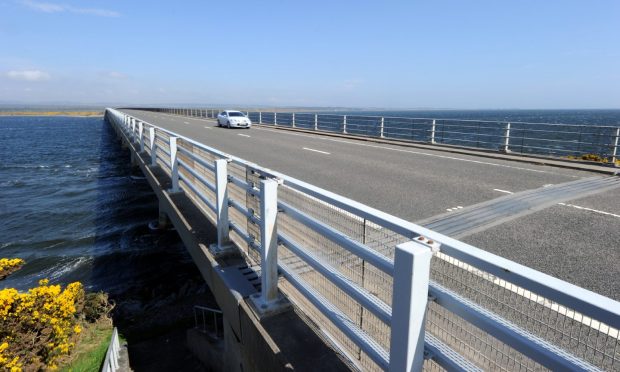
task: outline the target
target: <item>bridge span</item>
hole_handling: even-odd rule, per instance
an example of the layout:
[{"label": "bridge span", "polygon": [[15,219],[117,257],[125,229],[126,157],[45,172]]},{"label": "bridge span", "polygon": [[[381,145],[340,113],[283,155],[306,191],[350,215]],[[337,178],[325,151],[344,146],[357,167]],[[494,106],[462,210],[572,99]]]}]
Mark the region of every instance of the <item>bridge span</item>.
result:
[{"label": "bridge span", "polygon": [[[620,285],[618,244],[620,237],[620,179],[616,176],[545,165],[535,161],[519,162],[448,149],[381,143],[258,126],[246,131],[218,128],[213,120],[137,110],[106,110],[106,119],[118,130],[159,197],[163,209],[181,233],[213,292],[231,292],[218,298],[230,329],[226,342],[246,370],[259,370],[277,365],[303,369],[313,364],[299,355],[305,347],[288,339],[279,321],[295,323],[288,330],[312,346],[312,357],[326,366],[367,370],[440,369],[620,369],[620,303],[604,296],[618,299]],[[242,331],[264,340],[259,349],[243,342]],[[204,242],[213,238],[204,225],[215,225],[218,240],[209,252]],[[279,356],[266,365],[256,353],[263,350]]]},{"label": "bridge span", "polygon": [[[480,204],[514,193],[545,188],[599,175],[594,172],[470,155],[451,153],[449,149],[439,147],[433,150],[371,142],[353,138],[338,138],[266,126],[255,126],[251,130],[218,128],[214,120],[144,111],[125,110],[138,118],[227,153],[286,174],[415,223],[430,223],[438,218],[461,213]],[[609,265],[620,260],[620,189],[598,186],[591,190],[576,188],[559,199],[538,199],[527,205],[527,213],[514,208],[501,215],[495,215],[492,222],[463,232],[457,237],[465,242],[601,294],[620,300],[620,265]]]}]

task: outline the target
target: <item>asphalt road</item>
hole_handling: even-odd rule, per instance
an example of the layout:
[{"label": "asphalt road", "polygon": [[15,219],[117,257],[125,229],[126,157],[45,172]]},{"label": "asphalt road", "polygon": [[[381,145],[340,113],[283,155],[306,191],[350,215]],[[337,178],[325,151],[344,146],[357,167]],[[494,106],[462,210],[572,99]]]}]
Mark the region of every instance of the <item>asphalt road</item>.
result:
[{"label": "asphalt road", "polygon": [[[196,140],[204,144],[286,174],[414,222],[441,214],[458,207],[465,207],[502,196],[509,192],[517,192],[570,181],[595,175],[588,172],[495,159],[325,136],[255,126],[251,130],[218,128],[214,121],[141,111],[123,110],[138,118]],[[620,301],[620,188],[587,197],[575,199],[502,224],[463,238],[465,242]]]}]

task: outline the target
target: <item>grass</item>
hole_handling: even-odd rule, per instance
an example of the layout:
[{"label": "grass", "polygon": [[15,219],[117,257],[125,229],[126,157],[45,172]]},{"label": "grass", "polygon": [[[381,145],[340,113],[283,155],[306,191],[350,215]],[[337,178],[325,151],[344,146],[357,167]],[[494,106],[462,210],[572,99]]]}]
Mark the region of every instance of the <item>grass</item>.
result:
[{"label": "grass", "polygon": [[92,324],[86,323],[74,350],[72,351],[70,359],[60,366],[61,371],[83,372],[90,371],[99,371],[104,360],[111,338],[113,327],[109,319],[104,319]]}]

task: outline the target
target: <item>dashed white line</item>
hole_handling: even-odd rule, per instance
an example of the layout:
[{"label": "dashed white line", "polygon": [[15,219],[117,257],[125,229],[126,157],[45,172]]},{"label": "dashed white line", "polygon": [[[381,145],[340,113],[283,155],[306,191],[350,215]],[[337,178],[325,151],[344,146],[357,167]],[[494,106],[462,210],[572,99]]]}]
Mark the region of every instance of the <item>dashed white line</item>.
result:
[{"label": "dashed white line", "polygon": [[203,127],[206,129],[211,129],[211,127],[207,126]]},{"label": "dashed white line", "polygon": [[509,194],[513,194],[513,192],[505,190],[499,189],[492,189],[495,191]]},{"label": "dashed white line", "polygon": [[252,137],[250,135],[242,134],[237,134],[238,136],[247,137]]},{"label": "dashed white line", "polygon": [[184,124],[190,125],[189,124],[189,123],[185,121],[184,120]]},{"label": "dashed white line", "polygon": [[323,151],[309,148],[303,147],[302,149],[304,150],[311,151],[324,154],[329,155],[331,154],[328,152]]},{"label": "dashed white line", "polygon": [[461,206],[457,206],[457,207],[445,209],[449,212],[459,210],[459,209],[463,209],[463,207]]},{"label": "dashed white line", "polygon": [[[558,173],[542,170],[520,167],[483,161],[461,158],[452,156],[433,154],[424,152],[400,149],[384,146],[367,144],[329,138],[318,138],[314,135],[308,135],[297,133],[293,133],[277,130],[265,128],[256,128],[257,130],[261,130],[296,136],[307,137],[327,141],[350,144],[354,145],[367,147],[386,150],[413,154],[440,158],[473,163],[520,170],[539,173],[558,174]],[[573,178],[580,178],[579,176],[564,174],[561,175]]]}]

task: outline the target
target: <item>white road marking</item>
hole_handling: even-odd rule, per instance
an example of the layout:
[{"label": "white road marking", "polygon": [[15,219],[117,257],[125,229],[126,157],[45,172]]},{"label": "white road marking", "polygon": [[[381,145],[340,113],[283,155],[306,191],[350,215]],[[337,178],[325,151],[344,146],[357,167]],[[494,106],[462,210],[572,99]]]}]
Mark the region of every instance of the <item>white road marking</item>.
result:
[{"label": "white road marking", "polygon": [[576,205],[563,203],[558,203],[558,204],[563,206],[570,207],[582,210],[588,211],[605,215],[608,215],[613,217],[620,218],[620,215],[608,212],[602,211]]},{"label": "white road marking", "polygon": [[190,125],[189,124],[189,123],[185,121],[184,120],[184,124]]},{"label": "white road marking", "polygon": [[252,137],[250,135],[242,134],[237,134],[238,136],[247,137]]},{"label": "white road marking", "polygon": [[463,207],[461,206],[457,206],[457,207],[445,209],[449,212],[454,211],[455,211],[459,209],[463,209]]},{"label": "white road marking", "polygon": [[[604,211],[594,209],[566,203],[560,202],[558,205],[575,208],[581,210],[593,212],[618,218],[620,218],[620,215]],[[498,189],[492,189],[495,191],[511,194],[513,194],[514,193],[509,191]],[[546,185],[542,187],[548,187],[548,185]]]},{"label": "white road marking", "polygon": [[297,133],[293,133],[285,131],[265,128],[256,128],[257,130],[261,130],[296,136],[307,137],[327,141],[350,144],[354,145],[386,150],[435,157],[447,159],[493,166],[527,171],[539,173],[556,174],[560,174],[567,177],[576,178],[582,178],[577,176],[558,173],[542,170],[519,167],[483,161],[461,158],[452,156],[433,154],[424,152],[400,149],[377,145],[372,145],[368,144],[330,138],[324,138],[314,135],[309,135]]},{"label": "white road marking", "polygon": [[206,129],[211,129],[211,127],[207,126],[203,127]]},{"label": "white road marking", "polygon": [[324,154],[329,155],[331,154],[328,152],[323,151],[309,148],[303,147],[302,149],[309,151],[311,151]]}]

